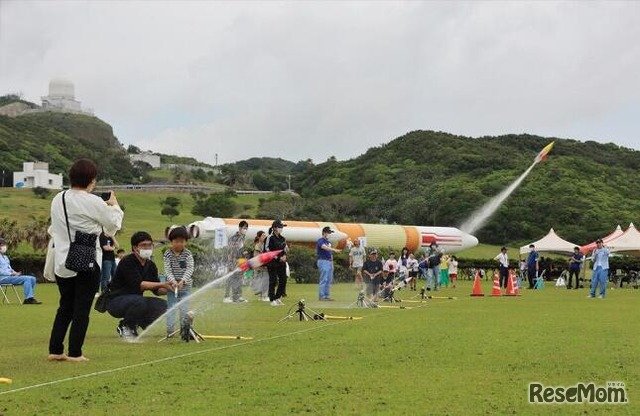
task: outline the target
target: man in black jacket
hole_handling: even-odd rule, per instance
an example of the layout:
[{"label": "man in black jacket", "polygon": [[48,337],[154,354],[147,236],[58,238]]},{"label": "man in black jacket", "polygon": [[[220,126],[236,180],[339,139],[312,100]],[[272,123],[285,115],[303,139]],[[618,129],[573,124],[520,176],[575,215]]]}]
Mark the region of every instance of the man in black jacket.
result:
[{"label": "man in black jacket", "polygon": [[126,256],[120,261],[113,279],[109,286],[110,291],[106,309],[113,317],[122,318],[116,330],[122,338],[129,339],[137,336],[137,327],[145,328],[167,311],[167,301],[156,297],[144,297],[143,292],[150,289],[156,296],[166,294],[168,290],[174,290],[170,283],[160,281],[158,277],[158,270],[151,258],[153,251],[153,241],[150,235],[143,231],[138,231],[131,236],[132,253]]}]

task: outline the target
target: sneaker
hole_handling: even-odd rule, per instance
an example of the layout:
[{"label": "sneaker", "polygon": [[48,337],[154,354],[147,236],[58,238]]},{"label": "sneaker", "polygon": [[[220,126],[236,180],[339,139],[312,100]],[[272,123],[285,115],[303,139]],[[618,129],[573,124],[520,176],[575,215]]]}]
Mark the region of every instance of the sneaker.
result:
[{"label": "sneaker", "polygon": [[599,295],[598,298],[603,299],[604,299],[604,296],[603,295]]},{"label": "sneaker", "polygon": [[278,302],[279,306],[283,306],[285,305],[280,298],[276,300]]},{"label": "sneaker", "polygon": [[233,301],[231,297],[226,297],[223,299],[223,303],[233,303]]},{"label": "sneaker", "polygon": [[260,299],[264,302],[270,302],[270,300],[268,296],[265,296]]},{"label": "sneaker", "polygon": [[23,304],[27,305],[28,304],[34,304],[32,305],[38,304],[42,304],[42,302],[37,301],[35,298],[31,297],[32,298],[25,299],[23,302]]},{"label": "sneaker", "polygon": [[136,331],[126,326],[122,326],[120,332],[121,339],[122,338],[126,340],[131,340],[136,339],[137,335]]},{"label": "sneaker", "polygon": [[595,296],[589,295],[586,297],[590,299],[595,298]]},{"label": "sneaker", "polygon": [[271,306],[282,306],[282,302],[279,301],[279,299],[275,299],[277,300],[274,300],[270,302]]},{"label": "sneaker", "polygon": [[243,303],[248,302],[247,300],[241,297],[232,302],[237,303]]}]

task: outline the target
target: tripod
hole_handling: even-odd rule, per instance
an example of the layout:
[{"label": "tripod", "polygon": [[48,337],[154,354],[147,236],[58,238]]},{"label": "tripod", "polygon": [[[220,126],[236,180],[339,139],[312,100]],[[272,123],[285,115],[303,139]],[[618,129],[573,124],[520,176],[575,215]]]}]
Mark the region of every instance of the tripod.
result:
[{"label": "tripod", "polygon": [[352,303],[349,307],[371,308],[377,308],[378,306],[376,303],[366,298],[364,291],[360,291],[356,301]]},{"label": "tripod", "polygon": [[[320,320],[325,320],[323,313],[318,313],[310,308],[307,308],[304,299],[298,301],[296,310],[289,313],[283,318],[278,321],[281,322],[287,319],[291,318],[297,314],[299,317],[299,321]],[[308,309],[311,313],[311,314],[306,310]]]},{"label": "tripod", "polygon": [[193,312],[189,310],[185,315],[181,323],[180,329],[176,330],[159,340],[158,342],[161,342],[173,337],[180,332],[180,336],[183,341],[188,342],[191,340],[195,340],[198,344],[199,342],[204,341],[204,337],[198,332],[193,328]]}]

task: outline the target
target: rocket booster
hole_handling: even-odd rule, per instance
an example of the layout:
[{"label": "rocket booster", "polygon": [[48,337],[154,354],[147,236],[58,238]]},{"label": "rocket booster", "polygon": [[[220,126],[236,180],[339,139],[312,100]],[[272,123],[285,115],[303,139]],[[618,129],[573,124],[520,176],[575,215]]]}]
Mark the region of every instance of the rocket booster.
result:
[{"label": "rocket booster", "polygon": [[280,254],[283,250],[274,250],[276,251],[271,251],[260,254],[249,259],[238,259],[238,265],[241,271],[245,271],[263,266],[273,260],[276,256]]},{"label": "rocket booster", "polygon": [[548,154],[552,149],[554,145],[555,141],[554,141],[545,146],[536,156],[534,160],[534,162],[539,162],[545,160]]}]

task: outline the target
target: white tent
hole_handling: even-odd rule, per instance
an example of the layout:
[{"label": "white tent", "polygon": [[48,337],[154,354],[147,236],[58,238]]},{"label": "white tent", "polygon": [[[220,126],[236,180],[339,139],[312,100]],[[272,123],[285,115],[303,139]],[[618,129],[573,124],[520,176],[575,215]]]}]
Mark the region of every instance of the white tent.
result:
[{"label": "white tent", "polygon": [[[616,229],[610,234],[602,238],[605,245],[606,245],[612,240],[620,236],[624,233],[619,224]],[[581,247],[580,251],[585,254],[591,253],[596,247],[595,241]]]},{"label": "white tent", "polygon": [[621,235],[605,243],[606,246],[610,248],[612,252],[621,252],[625,254],[640,254],[640,232],[636,228],[632,222],[626,231]]},{"label": "white tent", "polygon": [[577,245],[565,240],[558,236],[552,228],[546,236],[539,240],[521,247],[520,248],[520,254],[526,254],[530,252],[529,245],[533,244],[538,252],[546,252],[568,254],[573,253],[574,249]]}]

